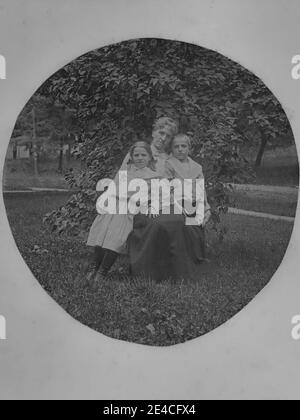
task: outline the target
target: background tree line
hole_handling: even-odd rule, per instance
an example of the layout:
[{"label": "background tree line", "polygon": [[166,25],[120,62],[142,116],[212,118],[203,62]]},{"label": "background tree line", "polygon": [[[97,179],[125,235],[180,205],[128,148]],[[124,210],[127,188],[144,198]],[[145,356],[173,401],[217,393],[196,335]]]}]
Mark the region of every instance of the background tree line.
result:
[{"label": "background tree line", "polygon": [[[227,210],[228,200],[225,186],[231,182],[247,182],[253,175],[253,166],[245,152],[248,147],[257,146],[256,165],[260,165],[266,145],[277,145],[280,138],[287,142],[293,142],[291,128],[280,104],[264,84],[258,78],[238,64],[215,52],[191,44],[158,39],[138,39],[108,46],[88,53],[76,59],[57,72],[42,85],[25,108],[29,111],[36,100],[39,104],[34,108],[38,109],[41,134],[46,130],[61,139],[71,134],[78,135],[78,146],[74,155],[84,163],[82,171],[78,172],[71,171],[66,174],[66,178],[72,188],[78,190],[64,206],[48,215],[46,219],[54,229],[59,231],[70,230],[77,234],[82,230],[86,230],[93,214],[96,197],[95,186],[99,179],[114,174],[129,147],[135,140],[150,138],[152,126],[155,118],[166,115],[178,119],[181,131],[188,132],[193,138],[193,157],[203,165],[209,198],[214,211],[214,222],[219,222],[219,212]],[[22,123],[22,113],[15,128],[30,123],[26,114]]]}]

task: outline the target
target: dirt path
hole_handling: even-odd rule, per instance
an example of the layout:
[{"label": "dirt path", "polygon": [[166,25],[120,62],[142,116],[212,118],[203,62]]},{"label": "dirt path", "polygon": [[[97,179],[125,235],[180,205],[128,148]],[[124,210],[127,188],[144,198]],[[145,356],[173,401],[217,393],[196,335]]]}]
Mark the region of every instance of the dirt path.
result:
[{"label": "dirt path", "polygon": [[291,194],[297,196],[298,192],[298,188],[297,186],[293,187],[283,186],[263,185],[247,184],[227,184],[232,186],[234,190],[239,191],[260,192],[274,193],[287,194]]},{"label": "dirt path", "polygon": [[294,217],[283,216],[266,213],[246,210],[235,208],[229,207],[228,209],[228,213],[253,217],[265,218],[273,220],[284,221],[294,223],[295,219]]}]

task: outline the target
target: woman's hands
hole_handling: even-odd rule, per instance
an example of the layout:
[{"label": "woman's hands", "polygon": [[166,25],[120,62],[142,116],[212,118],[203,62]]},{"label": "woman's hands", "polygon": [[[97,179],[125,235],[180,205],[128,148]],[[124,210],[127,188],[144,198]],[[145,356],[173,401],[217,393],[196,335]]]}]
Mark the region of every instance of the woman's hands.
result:
[{"label": "woman's hands", "polygon": [[157,218],[159,216],[159,212],[155,211],[157,210],[155,209],[151,206],[148,207],[148,212],[147,216],[150,218]]}]

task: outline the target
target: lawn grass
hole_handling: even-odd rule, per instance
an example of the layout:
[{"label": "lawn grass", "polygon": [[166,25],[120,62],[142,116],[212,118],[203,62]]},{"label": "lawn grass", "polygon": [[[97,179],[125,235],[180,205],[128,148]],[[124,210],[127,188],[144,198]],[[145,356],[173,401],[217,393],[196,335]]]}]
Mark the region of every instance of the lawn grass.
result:
[{"label": "lawn grass", "polygon": [[280,147],[266,150],[264,154],[261,167],[255,168],[256,178],[253,182],[259,185],[267,185],[290,186],[298,186],[299,182],[299,166],[296,146],[294,145],[288,147]]},{"label": "lawn grass", "polygon": [[[66,202],[66,194],[27,194],[5,195],[5,202],[9,220],[18,248],[31,270],[45,290],[71,315],[84,324],[108,336],[132,342],[159,346],[176,344],[202,335],[222,324],[243,308],[268,282],[280,264],[286,250],[292,230],[292,224],[283,222],[232,215],[223,216],[223,223],[229,229],[223,243],[211,229],[207,229],[208,261],[199,270],[198,282],[165,280],[159,284],[144,278],[130,278],[127,273],[127,260],[123,257],[117,261],[109,278],[103,281],[95,292],[84,286],[82,277],[78,276],[82,262],[88,257],[88,251],[78,238],[60,237],[55,234],[46,232],[41,222],[42,216],[48,211]],[[119,268],[124,268],[124,274],[119,273]]]},{"label": "lawn grass", "polygon": [[264,165],[260,167],[255,169],[256,177],[254,182],[258,185],[264,185],[287,186],[297,186],[299,182],[299,169],[298,164],[287,164],[283,165],[277,164],[273,164],[268,166]]},{"label": "lawn grass", "polygon": [[39,163],[39,174],[37,177],[34,173],[32,160],[28,159],[20,159],[14,160],[10,159],[6,159],[4,168],[3,181],[4,190],[23,190],[31,187],[48,188],[62,188],[67,189],[69,187],[64,177],[64,173],[71,168],[77,171],[80,167],[80,162],[73,159],[68,162],[64,160],[64,164],[62,174],[57,171],[58,165],[57,160],[47,160]]}]

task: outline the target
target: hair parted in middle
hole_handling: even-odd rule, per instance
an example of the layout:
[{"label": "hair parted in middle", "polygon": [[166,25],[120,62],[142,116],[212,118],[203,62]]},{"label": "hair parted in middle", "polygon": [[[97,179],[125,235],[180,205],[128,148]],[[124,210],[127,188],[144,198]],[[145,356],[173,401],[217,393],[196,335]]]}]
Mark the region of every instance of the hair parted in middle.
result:
[{"label": "hair parted in middle", "polygon": [[169,147],[168,153],[170,153],[171,152],[174,141],[180,139],[182,140],[183,138],[187,142],[190,152],[192,148],[192,142],[191,137],[184,133],[178,133],[178,134],[174,136],[170,142]]},{"label": "hair parted in middle", "polygon": [[144,141],[136,141],[130,148],[129,152],[130,158],[130,159],[128,162],[128,164],[132,164],[133,162],[133,157],[134,151],[137,147],[144,148],[148,154],[150,158],[150,161],[148,166],[153,170],[155,171],[156,167],[156,162],[153,156],[153,155],[150,144],[148,142]]}]

